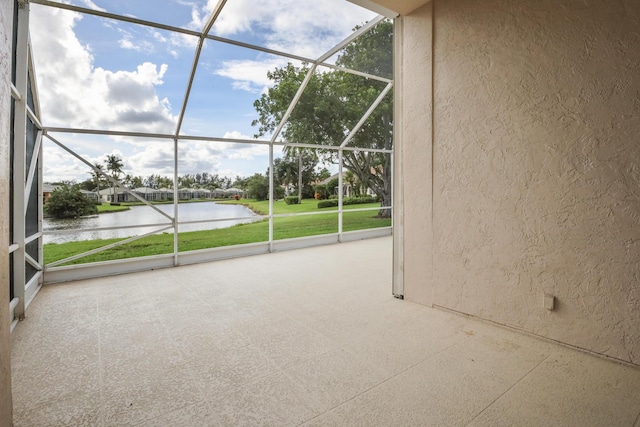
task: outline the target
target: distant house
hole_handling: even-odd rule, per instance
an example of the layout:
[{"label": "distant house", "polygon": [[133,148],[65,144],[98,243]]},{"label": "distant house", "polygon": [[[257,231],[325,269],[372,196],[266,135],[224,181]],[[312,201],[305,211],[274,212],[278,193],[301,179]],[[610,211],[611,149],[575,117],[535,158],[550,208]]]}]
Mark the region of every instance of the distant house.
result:
[{"label": "distant house", "polygon": [[113,188],[107,188],[100,191],[100,200],[104,202],[131,202],[138,201],[136,198],[121,188],[115,188],[115,192]]},{"label": "distant house", "polygon": [[[354,190],[355,190],[350,183],[345,180],[346,171],[343,171],[343,196],[347,197],[351,197],[357,194]],[[337,173],[324,180],[315,183],[315,185],[326,185],[331,181],[339,178],[339,173]],[[376,196],[376,193],[370,188],[366,188],[363,194],[370,196]],[[332,189],[328,189],[332,195],[339,195],[339,190],[337,186]],[[371,170],[372,174],[376,173],[373,167]],[[358,185],[359,180],[356,184]]]},{"label": "distant house", "polygon": [[58,187],[55,185],[43,183],[42,188],[43,204],[47,204],[52,192]]},{"label": "distant house", "polygon": [[285,197],[286,196],[295,195],[297,195],[296,187],[291,183],[290,183],[286,185],[281,185],[281,188],[283,188]]},{"label": "distant house", "polygon": [[236,195],[241,198],[243,194],[243,190],[236,188],[223,189],[221,188],[217,188],[210,192],[210,198],[232,198],[236,196]]},{"label": "distant house", "polygon": [[[52,193],[55,190],[60,186],[56,185],[42,183],[42,190],[43,204],[47,204]],[[99,196],[97,192],[94,192],[86,190],[80,189],[79,191],[86,197],[91,200],[96,202],[99,200]]]},{"label": "distant house", "polygon": [[199,188],[191,188],[190,190],[189,188],[190,194],[190,198],[193,199],[202,199],[206,198],[211,194],[210,190],[203,189]]},{"label": "distant house", "polygon": [[243,190],[236,188],[232,188],[234,187],[227,189],[226,188],[225,193],[227,197],[236,197],[234,196],[242,197],[244,193]]},{"label": "distant house", "polygon": [[130,193],[134,193],[145,200],[150,202],[157,201],[173,200],[173,190],[164,188],[158,189],[147,187],[139,187],[127,191],[121,188],[116,188],[114,193],[114,188],[107,188],[100,191],[100,200],[107,202],[139,202],[140,200]]},{"label": "distant house", "polygon": [[132,190],[134,192],[147,201],[162,201],[167,200],[167,195],[165,191],[155,189],[147,187],[139,187]]},{"label": "distant house", "polygon": [[[346,172],[343,172],[343,196],[347,197],[351,196],[353,192],[351,186],[344,178]],[[316,183],[316,185],[325,185],[325,186],[334,180],[339,179],[339,173],[335,173],[329,177]],[[328,189],[330,195],[339,195],[339,188],[340,187],[336,186],[332,189]]]},{"label": "distant house", "polygon": [[[113,188],[107,188],[100,191],[100,199],[106,202],[132,202],[139,201],[131,192],[137,195],[147,201],[153,202],[173,200],[174,196],[174,190],[167,188],[156,189],[148,187],[139,187],[126,191],[121,188],[116,188],[114,193]],[[209,199],[213,197],[215,192],[207,189],[193,188],[180,188],[178,191],[178,200],[205,199]]]},{"label": "distant house", "polygon": [[174,196],[174,194],[173,189],[167,188],[161,188],[156,191],[159,191],[161,194],[162,200],[173,200]]},{"label": "distant house", "polygon": [[191,193],[190,189],[186,188],[179,188],[178,191],[178,200],[190,200],[191,198]]},{"label": "distant house", "polygon": [[212,191],[212,197],[215,198],[221,198],[226,197],[226,192],[224,189],[220,188],[217,188]]},{"label": "distant house", "polygon": [[99,196],[97,192],[90,191],[81,189],[80,192],[86,197],[90,200],[95,201],[93,202],[98,202],[99,198]]}]

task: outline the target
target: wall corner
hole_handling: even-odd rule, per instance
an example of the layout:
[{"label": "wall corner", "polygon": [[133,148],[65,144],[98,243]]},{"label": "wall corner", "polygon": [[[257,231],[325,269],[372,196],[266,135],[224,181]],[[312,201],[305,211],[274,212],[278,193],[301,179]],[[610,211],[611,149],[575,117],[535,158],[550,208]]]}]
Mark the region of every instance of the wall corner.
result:
[{"label": "wall corner", "polygon": [[433,7],[431,2],[411,14],[395,19],[395,29],[394,110],[394,247],[394,294],[402,294],[406,299],[426,305],[432,306],[433,265],[432,260],[432,224],[433,142],[432,43]]}]

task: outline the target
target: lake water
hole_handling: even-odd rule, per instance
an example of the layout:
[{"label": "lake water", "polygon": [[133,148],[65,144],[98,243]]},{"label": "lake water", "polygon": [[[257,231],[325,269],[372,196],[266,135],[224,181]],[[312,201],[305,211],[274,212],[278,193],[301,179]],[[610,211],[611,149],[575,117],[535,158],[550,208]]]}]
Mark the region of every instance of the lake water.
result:
[{"label": "lake water", "polygon": [[[142,227],[142,225],[171,223],[169,219],[159,213],[149,206],[131,206],[128,211],[101,214],[85,218],[60,220],[44,218],[43,223],[43,243],[61,243],[73,241],[128,237],[148,233],[161,227],[162,225],[151,227]],[[262,219],[249,209],[241,205],[221,204],[212,202],[178,204],[178,217],[180,222],[219,219],[226,219],[221,221],[206,223],[179,225],[179,231],[189,231],[206,230],[229,227],[237,224],[253,222]],[[173,204],[163,204],[154,206],[173,217],[174,209]],[[72,233],[59,233],[47,234],[47,231],[64,230],[72,229],[82,229]],[[135,227],[117,230],[95,230],[96,228],[115,227],[122,227],[131,226]],[[169,229],[164,232],[173,232],[173,229]]]}]

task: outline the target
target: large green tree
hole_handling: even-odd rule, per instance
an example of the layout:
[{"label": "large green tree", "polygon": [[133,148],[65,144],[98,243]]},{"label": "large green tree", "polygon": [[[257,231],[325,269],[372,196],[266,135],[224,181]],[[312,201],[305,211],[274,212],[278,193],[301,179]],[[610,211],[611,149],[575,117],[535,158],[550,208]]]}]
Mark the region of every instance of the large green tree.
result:
[{"label": "large green tree", "polygon": [[318,161],[314,153],[305,150],[297,152],[293,151],[287,151],[284,157],[275,159],[274,162],[274,181],[276,185],[283,185],[287,186],[292,185],[297,189],[300,204],[303,197],[313,197],[313,190],[310,185],[315,176],[315,171]]},{"label": "large green tree", "polygon": [[247,179],[244,185],[246,197],[260,201],[267,200],[269,195],[269,181],[268,177],[259,173],[257,173]]},{"label": "large green tree", "polygon": [[[340,71],[329,71],[313,75],[281,134],[287,142],[339,146],[386,86],[384,82]],[[343,151],[344,166],[355,175],[365,188],[370,188],[380,199],[382,207],[391,206],[391,154],[371,152],[366,149],[391,149],[393,138],[393,116],[392,95],[390,91],[383,101],[375,110],[349,143],[349,147],[360,147],[362,151]],[[342,50],[336,61],[336,65],[382,77],[391,78],[393,66],[392,55],[392,42],[393,27],[391,22],[383,21]],[[309,71],[309,66],[296,67],[290,64],[267,73],[274,85],[253,104],[260,117],[251,124],[258,127],[257,136],[263,136],[275,131],[302,82]],[[317,153],[324,161],[338,162],[337,150],[317,149]],[[378,215],[388,217],[392,213],[382,208]]]},{"label": "large green tree", "polygon": [[63,219],[66,218],[75,218],[88,215],[97,214],[97,208],[95,203],[80,192],[80,187],[77,185],[62,184],[52,192],[46,206],[46,212],[55,218]]}]

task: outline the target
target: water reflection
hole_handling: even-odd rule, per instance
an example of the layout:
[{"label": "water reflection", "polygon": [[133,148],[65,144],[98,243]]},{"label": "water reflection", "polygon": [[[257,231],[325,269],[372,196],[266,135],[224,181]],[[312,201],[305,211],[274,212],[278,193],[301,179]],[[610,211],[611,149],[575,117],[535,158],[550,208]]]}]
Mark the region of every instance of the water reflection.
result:
[{"label": "water reflection", "polygon": [[[63,243],[73,241],[129,237],[147,233],[160,228],[171,223],[169,219],[148,206],[131,206],[129,211],[106,213],[85,218],[59,220],[55,219],[43,219],[43,226],[44,235],[42,243]],[[251,222],[261,219],[249,209],[240,205],[219,204],[214,202],[193,203],[179,204],[179,222],[229,218],[229,220],[200,224],[190,224],[180,225],[179,231],[189,231],[206,230],[229,227],[237,224]],[[162,211],[173,217],[174,207],[171,203],[163,205],[154,205]],[[47,234],[46,231],[82,229],[82,231],[60,234]],[[96,231],[95,228],[114,227],[122,227],[125,226],[136,226],[128,229]],[[160,224],[153,227],[140,227],[147,224]],[[172,232],[172,229],[166,231]]]}]

